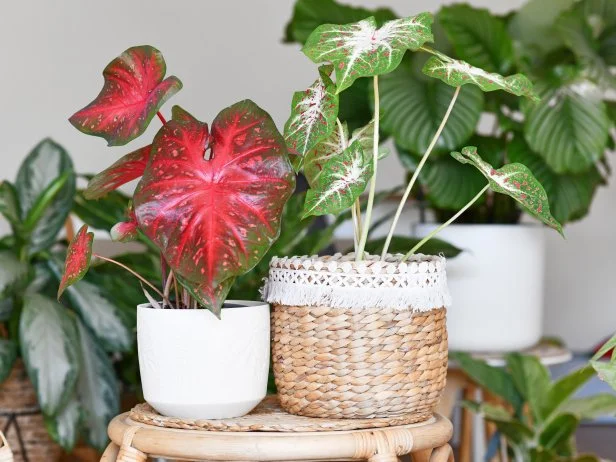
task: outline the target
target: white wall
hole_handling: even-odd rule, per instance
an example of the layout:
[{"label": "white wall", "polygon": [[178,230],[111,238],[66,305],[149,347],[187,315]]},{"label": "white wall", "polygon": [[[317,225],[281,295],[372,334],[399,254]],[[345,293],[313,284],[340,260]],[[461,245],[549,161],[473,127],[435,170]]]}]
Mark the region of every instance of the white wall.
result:
[{"label": "white wall", "polygon": [[[0,17],[1,70],[0,151],[0,178],[14,178],[18,165],[29,150],[42,137],[51,136],[68,148],[80,172],[95,172],[107,166],[120,156],[145,142],[159,127],[156,119],[144,137],[124,147],[106,148],[104,140],[81,135],[65,119],[96,96],[102,84],[101,72],[105,64],[129,46],[146,43],[157,46],[165,55],[169,71],[182,79],[185,87],[171,102],[183,106],[202,120],[211,120],[220,109],[238,100],[249,97],[268,110],[281,128],[287,115],[292,92],[305,87],[314,79],[314,65],[293,46],[281,44],[282,31],[293,7],[290,0],[115,0],[95,1],[73,0],[24,0],[17,2],[5,2]],[[590,216],[585,222],[567,227],[568,241],[562,241],[553,233],[549,235],[547,310],[547,334],[562,335],[575,349],[587,348],[603,335],[609,335],[616,325],[614,302],[616,287],[612,279],[616,272],[615,217],[616,187],[600,191]],[[416,0],[352,0],[354,4],[390,6],[401,15],[437,9],[444,1]],[[380,170],[380,182],[383,187],[402,182],[402,172],[393,155]],[[473,0],[472,4],[503,12],[523,4],[522,0],[495,1]]]}]

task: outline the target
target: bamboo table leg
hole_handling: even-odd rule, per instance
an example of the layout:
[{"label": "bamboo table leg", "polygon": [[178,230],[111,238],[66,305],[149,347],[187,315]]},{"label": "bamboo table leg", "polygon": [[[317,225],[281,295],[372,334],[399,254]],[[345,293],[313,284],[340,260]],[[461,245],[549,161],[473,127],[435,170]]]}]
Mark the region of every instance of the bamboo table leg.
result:
[{"label": "bamboo table leg", "polygon": [[107,447],[103,454],[100,462],[116,462],[119,450],[118,446],[112,442],[107,446]]}]

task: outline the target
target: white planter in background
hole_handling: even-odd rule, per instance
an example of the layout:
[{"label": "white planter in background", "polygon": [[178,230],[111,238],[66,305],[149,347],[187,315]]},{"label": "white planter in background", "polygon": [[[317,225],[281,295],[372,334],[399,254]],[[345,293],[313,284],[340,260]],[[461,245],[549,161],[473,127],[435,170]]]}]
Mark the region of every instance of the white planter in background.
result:
[{"label": "white planter in background", "polygon": [[163,415],[189,419],[215,419],[237,417],[250,412],[266,395],[270,356],[270,324],[269,305],[260,302],[228,301],[223,308],[220,321],[207,309],[152,309],[149,304],[138,305],[137,325],[139,362],[144,396],[146,401]]},{"label": "white planter in background", "polygon": [[[452,305],[447,314],[450,350],[473,351],[514,351],[529,347],[537,343],[542,335],[544,292],[544,264],[545,256],[543,227],[531,225],[469,225],[461,224],[448,227],[436,236],[449,242],[464,250],[458,257],[448,260],[447,267],[448,281],[452,298]],[[415,226],[416,236],[425,236],[437,226],[423,224]]]}]

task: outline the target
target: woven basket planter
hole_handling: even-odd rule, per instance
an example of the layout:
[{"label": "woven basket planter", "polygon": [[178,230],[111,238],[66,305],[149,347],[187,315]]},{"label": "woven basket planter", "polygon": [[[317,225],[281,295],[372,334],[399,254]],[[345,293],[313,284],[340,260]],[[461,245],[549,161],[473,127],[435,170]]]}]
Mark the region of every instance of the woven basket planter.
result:
[{"label": "woven basket planter", "polygon": [[30,462],[54,462],[59,460],[62,451],[59,445],[53,442],[47,432],[42,415],[39,409],[35,390],[27,375],[23,362],[19,359],[15,364],[9,376],[0,386],[0,429],[4,430],[6,427],[5,436],[13,453],[15,462],[20,462],[25,460],[22,453],[22,447],[20,443],[20,436],[25,451]]},{"label": "woven basket planter", "polygon": [[382,262],[375,256],[356,264],[353,254],[323,257],[274,258],[270,264],[269,278],[264,288],[264,299],[272,304],[272,352],[274,373],[281,405],[289,413],[311,417],[334,418],[384,418],[405,416],[405,423],[419,422],[431,418],[445,384],[447,367],[447,337],[445,311],[450,302],[446,279],[444,258],[418,255],[406,262],[401,262],[402,255],[389,256]]}]

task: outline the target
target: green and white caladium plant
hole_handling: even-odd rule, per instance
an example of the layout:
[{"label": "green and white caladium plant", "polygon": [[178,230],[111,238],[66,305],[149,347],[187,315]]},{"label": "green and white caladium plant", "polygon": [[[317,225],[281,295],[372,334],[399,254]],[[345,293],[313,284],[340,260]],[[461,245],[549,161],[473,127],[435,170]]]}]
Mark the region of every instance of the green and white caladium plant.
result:
[{"label": "green and white caladium plant", "polygon": [[[283,208],[294,189],[295,177],[289,158],[285,141],[269,115],[252,101],[243,100],[221,111],[209,127],[182,108],[174,106],[169,122],[158,112],[162,125],[151,144],[131,152],[92,179],[84,194],[86,198],[100,198],[129,181],[141,177],[133,197],[133,207],[128,214],[128,219],[112,227],[112,238],[122,241],[141,236],[159,249],[164,270],[160,289],[133,271],[136,276],[162,299],[164,307],[188,308],[205,307],[218,315],[235,278],[247,272],[261,260],[278,236]],[[112,145],[124,144],[140,135],[166,100],[182,87],[176,77],[165,78],[165,62],[159,51],[149,46],[132,47],[110,63],[104,70],[105,84],[98,98],[70,118],[74,126],[85,133],[103,137]],[[58,296],[86,273],[92,256],[115,263],[119,262],[91,253],[92,237],[84,227],[71,243]],[[302,150],[314,143],[313,136],[327,135],[320,126],[309,121],[311,117],[290,122],[287,127],[292,131],[297,126],[309,125],[310,129],[294,140],[297,149]],[[320,107],[336,116],[337,106],[328,107],[336,98],[320,80],[307,92],[324,101]],[[328,71],[323,69],[322,78],[326,77]]]},{"label": "green and white caladium plant", "polygon": [[[370,230],[375,191],[378,160],[382,157],[379,142],[380,103],[379,76],[392,72],[400,65],[407,51],[428,53],[432,55],[423,68],[423,73],[456,88],[452,98],[438,127],[416,167],[394,216],[389,233],[383,244],[382,257],[386,255],[403,208],[420,173],[442,133],[463,85],[472,85],[485,92],[500,90],[527,98],[532,103],[538,100],[530,81],[523,75],[504,76],[475,67],[463,61],[453,59],[427,46],[433,39],[431,28],[433,19],[431,13],[422,13],[415,16],[387,21],[379,27],[374,16],[345,25],[326,24],[318,26],[308,37],[302,50],[313,62],[321,65],[317,81],[305,91],[296,93],[292,101],[291,114],[285,127],[285,138],[294,157],[293,164],[297,170],[302,169],[310,185],[304,208],[304,216],[313,215],[338,214],[346,209],[352,209],[356,260],[364,259],[367,239]],[[550,214],[546,193],[541,185],[523,164],[510,164],[496,170],[482,160],[474,148],[470,147],[453,156],[458,160],[475,166],[488,178],[488,184],[449,221],[418,243],[406,254],[407,258],[478,200],[488,188],[512,197],[531,214],[562,233],[561,225]],[[374,119],[365,127],[357,129],[351,138],[345,125],[337,117],[340,106],[339,95],[363,77],[372,77]],[[366,211],[363,221],[359,207],[359,197],[370,184]],[[333,70],[335,81],[329,76]]]}]

